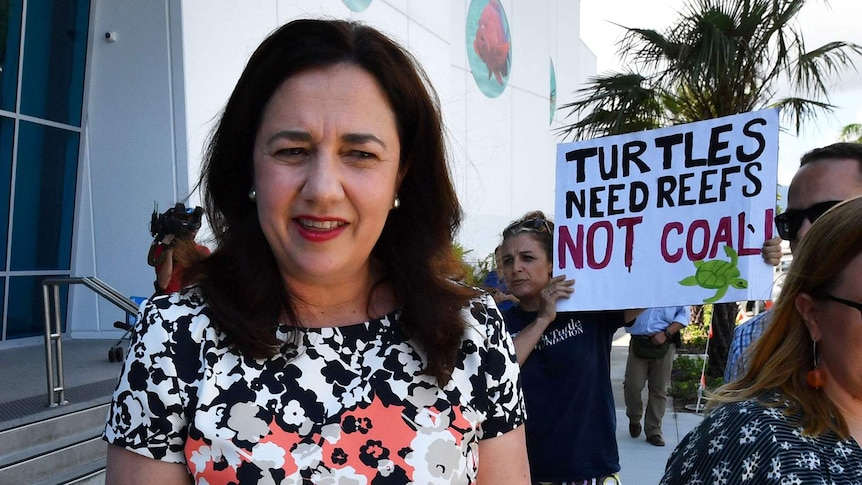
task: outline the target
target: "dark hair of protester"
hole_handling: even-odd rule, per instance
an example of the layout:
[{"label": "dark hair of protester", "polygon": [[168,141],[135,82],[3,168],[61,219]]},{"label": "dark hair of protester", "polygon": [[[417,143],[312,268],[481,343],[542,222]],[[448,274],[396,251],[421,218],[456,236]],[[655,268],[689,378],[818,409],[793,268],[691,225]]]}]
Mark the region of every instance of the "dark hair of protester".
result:
[{"label": "dark hair of protester", "polygon": [[400,172],[405,174],[398,193],[400,208],[391,212],[371,255],[384,264],[386,276],[394,289],[402,311],[400,319],[409,335],[421,344],[429,358],[425,371],[442,383],[448,382],[465,324],[458,311],[477,293],[469,287],[452,284],[448,277],[460,271],[452,251],[452,236],[460,225],[461,211],[448,172],[438,101],[422,69],[410,54],[373,28],[344,21],[299,20],[278,29],[255,50],[228,101],[217,126],[210,139],[199,185],[204,189],[207,214],[219,247],[210,258],[191,268],[189,280],[201,285],[214,321],[229,337],[230,344],[250,357],[272,356],[282,343],[275,336],[280,318],[302,326],[259,222],[255,204],[247,197],[253,182],[252,151],[264,108],[276,89],[287,79],[306,70],[345,63],[363,68],[376,79],[395,114],[401,149]]},{"label": "dark hair of protester", "polygon": [[[554,223],[546,217],[542,211],[531,211],[508,225],[503,231],[502,236],[504,241],[512,236],[523,233],[528,234],[539,243],[546,254],[549,261],[553,261],[553,243]],[[525,226],[536,226],[527,228],[532,230],[523,230]],[[537,226],[543,226],[546,230],[534,230],[541,228]]]},{"label": "dark hair of protester", "polygon": [[[747,371],[741,379],[721,387],[711,397],[710,406],[761,398],[768,390],[776,390],[792,404],[786,412],[791,415],[801,410],[801,425],[807,435],[817,436],[832,430],[843,440],[850,436],[847,422],[839,411],[820,389],[815,389],[806,382],[807,374],[812,370],[814,359],[812,341],[802,316],[795,305],[799,294],[817,295],[828,294],[840,283],[839,276],[852,260],[862,252],[862,198],[857,197],[839,204],[820,217],[800,242],[766,332],[754,344]],[[770,401],[764,401],[765,405],[778,405]]]},{"label": "dark hair of protester", "polygon": [[862,179],[862,144],[850,142],[839,142],[823,147],[813,149],[803,155],[800,160],[800,166],[823,160],[834,159],[849,159],[858,161],[859,175]]}]

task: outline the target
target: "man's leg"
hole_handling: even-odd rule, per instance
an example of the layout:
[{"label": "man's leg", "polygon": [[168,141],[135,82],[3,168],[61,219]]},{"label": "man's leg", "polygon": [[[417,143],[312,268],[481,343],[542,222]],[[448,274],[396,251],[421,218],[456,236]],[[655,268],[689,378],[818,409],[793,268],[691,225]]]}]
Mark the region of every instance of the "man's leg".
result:
[{"label": "man's leg", "polygon": [[675,351],[675,345],[671,344],[665,356],[660,359],[651,360],[648,371],[648,385],[649,393],[644,423],[644,428],[648,437],[657,435],[662,436],[662,420],[666,409],[667,393],[670,383],[670,379]]},{"label": "man's leg", "polygon": [[643,407],[642,392],[646,382],[647,376],[648,360],[635,356],[630,346],[627,360],[626,369],[623,386],[624,388],[624,399],[626,407],[626,413],[629,420],[629,429],[632,437],[636,437],[640,435],[641,429],[641,419],[643,415]]}]

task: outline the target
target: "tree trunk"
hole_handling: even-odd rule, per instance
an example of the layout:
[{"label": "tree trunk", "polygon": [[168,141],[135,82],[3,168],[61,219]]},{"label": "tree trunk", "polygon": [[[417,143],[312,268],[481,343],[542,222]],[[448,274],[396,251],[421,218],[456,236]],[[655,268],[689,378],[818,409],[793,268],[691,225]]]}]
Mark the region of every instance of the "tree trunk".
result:
[{"label": "tree trunk", "polygon": [[722,377],[726,366],[729,349],[732,338],[738,312],[738,304],[734,302],[728,303],[721,303],[713,305],[712,322],[712,331],[713,335],[709,343],[707,376],[711,378]]}]

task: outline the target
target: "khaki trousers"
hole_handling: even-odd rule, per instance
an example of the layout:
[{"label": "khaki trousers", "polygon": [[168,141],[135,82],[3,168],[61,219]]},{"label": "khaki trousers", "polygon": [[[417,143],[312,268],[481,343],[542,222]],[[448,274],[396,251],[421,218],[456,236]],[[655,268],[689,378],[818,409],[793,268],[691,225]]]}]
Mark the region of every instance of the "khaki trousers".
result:
[{"label": "khaki trousers", "polygon": [[[624,380],[624,397],[626,408],[626,413],[631,423],[640,423],[643,416],[644,418],[643,428],[647,437],[655,435],[662,435],[661,426],[666,407],[667,396],[675,351],[675,345],[671,343],[666,355],[659,359],[645,359],[635,356],[630,346]],[[648,398],[645,416],[642,392],[646,384],[648,384]]]}]

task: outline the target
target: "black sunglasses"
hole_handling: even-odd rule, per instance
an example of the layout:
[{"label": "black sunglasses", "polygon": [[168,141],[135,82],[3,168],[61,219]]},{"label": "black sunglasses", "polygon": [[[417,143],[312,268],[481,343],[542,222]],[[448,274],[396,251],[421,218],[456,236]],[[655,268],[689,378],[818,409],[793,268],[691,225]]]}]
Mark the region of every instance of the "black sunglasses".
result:
[{"label": "black sunglasses", "polygon": [[788,209],[776,216],[774,220],[780,237],[785,240],[792,241],[798,237],[798,232],[806,218],[812,223],[830,209],[842,201],[826,201],[815,204],[805,209]]},{"label": "black sunglasses", "polygon": [[817,294],[816,298],[824,299],[836,302],[856,309],[860,311],[860,315],[862,315],[862,303],[856,302],[831,295],[827,294]]},{"label": "black sunglasses", "polygon": [[542,232],[543,228],[548,234],[553,232],[548,221],[542,218],[533,218],[511,224],[503,230],[503,237],[515,235],[524,232]]}]

